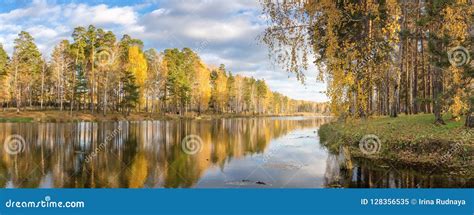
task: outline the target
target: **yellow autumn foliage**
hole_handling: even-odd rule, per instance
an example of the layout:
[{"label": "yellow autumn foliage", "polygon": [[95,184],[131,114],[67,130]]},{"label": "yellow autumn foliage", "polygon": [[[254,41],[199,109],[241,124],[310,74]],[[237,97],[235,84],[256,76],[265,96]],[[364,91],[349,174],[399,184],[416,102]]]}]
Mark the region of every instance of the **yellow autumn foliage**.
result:
[{"label": "yellow autumn foliage", "polygon": [[142,107],[145,102],[145,96],[144,91],[145,87],[145,83],[147,79],[147,72],[148,68],[147,61],[144,55],[138,46],[131,46],[128,53],[128,68],[134,75],[136,79],[136,83],[139,87],[139,92],[140,96],[139,103]]}]

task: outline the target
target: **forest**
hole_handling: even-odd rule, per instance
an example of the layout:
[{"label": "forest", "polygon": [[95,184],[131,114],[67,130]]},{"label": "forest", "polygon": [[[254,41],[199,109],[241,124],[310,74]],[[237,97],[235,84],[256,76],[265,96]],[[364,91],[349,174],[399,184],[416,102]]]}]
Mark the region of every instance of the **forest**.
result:
[{"label": "forest", "polygon": [[471,59],[474,41],[473,14],[473,0],[320,0],[316,1],[298,0],[293,1],[269,0],[262,0],[263,12],[267,18],[268,25],[261,39],[269,47],[271,57],[289,71],[297,74],[302,83],[306,79],[304,71],[313,63],[317,66],[319,73],[317,79],[328,83],[327,95],[330,99],[331,111],[342,119],[351,118],[366,118],[372,116],[387,116],[396,117],[400,114],[413,115],[421,113],[434,114],[437,126],[445,124],[444,116],[455,121],[465,120],[466,127],[474,127],[473,106],[474,101],[473,84],[474,69]]},{"label": "forest", "polygon": [[326,104],[291,99],[283,94],[271,91],[265,80],[233,74],[223,65],[216,67],[206,65],[194,51],[188,48],[178,49],[167,49],[162,52],[152,49],[144,50],[144,43],[140,40],[125,34],[118,42],[113,32],[91,26],[85,27],[78,27],[73,30],[72,41],[64,40],[57,44],[49,58],[44,56],[39,50],[32,36],[23,30],[14,41],[14,50],[12,56],[8,55],[0,43],[0,100],[4,110],[11,109],[18,112],[25,111],[51,110],[66,111],[72,114],[76,111],[89,112],[94,114],[121,113],[128,115],[132,112],[145,112],[167,114],[205,113],[218,114],[229,113],[262,114],[289,114],[298,112],[327,113]]}]

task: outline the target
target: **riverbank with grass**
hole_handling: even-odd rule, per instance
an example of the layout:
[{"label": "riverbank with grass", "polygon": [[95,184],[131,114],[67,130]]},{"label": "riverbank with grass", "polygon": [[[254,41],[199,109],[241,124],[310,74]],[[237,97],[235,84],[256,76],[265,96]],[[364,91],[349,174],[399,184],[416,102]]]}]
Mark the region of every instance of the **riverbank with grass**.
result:
[{"label": "riverbank with grass", "polygon": [[128,117],[121,113],[108,113],[104,115],[100,113],[91,114],[90,112],[76,112],[62,111],[25,111],[18,113],[14,111],[4,111],[0,113],[0,123],[11,122],[71,122],[84,121],[89,122],[112,121],[132,121],[155,120],[191,119],[200,120],[205,120],[225,118],[267,117],[301,116],[323,116],[313,113],[276,114],[203,114],[199,115],[194,113],[190,113],[183,115],[170,114],[152,113],[131,113]]},{"label": "riverbank with grass", "polygon": [[322,143],[332,152],[348,151],[352,158],[370,160],[374,162],[389,162],[394,165],[413,166],[418,170],[459,175],[471,178],[474,178],[474,129],[464,128],[464,120],[456,121],[449,120],[449,116],[445,118],[446,125],[434,125],[434,116],[430,114],[421,114],[408,116],[403,115],[396,118],[384,117],[380,117],[363,120],[349,120],[345,122],[335,122],[321,126],[318,132]]}]

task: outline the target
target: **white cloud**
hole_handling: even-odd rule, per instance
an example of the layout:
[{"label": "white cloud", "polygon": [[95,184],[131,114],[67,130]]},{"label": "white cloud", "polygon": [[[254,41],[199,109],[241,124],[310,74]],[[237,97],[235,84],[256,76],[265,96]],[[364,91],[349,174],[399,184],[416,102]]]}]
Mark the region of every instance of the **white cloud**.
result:
[{"label": "white cloud", "polygon": [[10,24],[1,24],[0,22],[0,27],[1,31],[7,32],[10,31],[10,32],[12,31],[14,32],[19,31],[21,30],[21,26]]},{"label": "white cloud", "polygon": [[83,4],[75,5],[77,4],[71,4],[65,7],[64,13],[63,13],[65,17],[69,19],[70,23],[74,24],[79,25],[86,23],[92,23],[98,25],[117,25],[132,26],[136,24],[138,17],[136,13],[132,7],[110,7],[107,5],[103,4],[95,6],[90,6]]},{"label": "white cloud", "polygon": [[55,30],[51,28],[46,27],[41,25],[37,26],[33,26],[26,29],[26,31],[30,33],[32,36],[36,38],[53,39],[58,36],[58,32]]},{"label": "white cloud", "polygon": [[157,17],[160,16],[166,15],[170,13],[170,10],[165,9],[161,8],[156,10],[155,10],[150,13],[152,15]]},{"label": "white cloud", "polygon": [[49,5],[44,1],[35,0],[29,7],[25,8],[21,8],[12,10],[7,13],[0,14],[0,20],[7,22],[17,21],[23,19],[27,19],[31,22],[32,21],[45,21],[50,18],[52,14],[56,14],[61,11],[60,6],[56,5]]},{"label": "white cloud", "polygon": [[248,33],[254,34],[252,33],[259,27],[250,25],[246,20],[232,20],[228,22],[217,21],[201,20],[188,23],[183,32],[185,36],[196,39],[203,40],[208,40],[221,42],[224,41],[237,40],[243,37],[247,37]]}]

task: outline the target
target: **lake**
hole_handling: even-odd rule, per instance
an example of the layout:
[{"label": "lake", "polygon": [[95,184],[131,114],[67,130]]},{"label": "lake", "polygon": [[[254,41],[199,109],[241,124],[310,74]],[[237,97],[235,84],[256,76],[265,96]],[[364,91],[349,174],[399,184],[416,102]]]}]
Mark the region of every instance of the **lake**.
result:
[{"label": "lake", "polygon": [[341,155],[332,154],[320,144],[317,130],[323,124],[329,122],[332,118],[318,117],[264,117],[205,120],[184,120],[121,122],[33,123],[0,123],[0,143],[4,143],[0,151],[0,187],[5,188],[250,188],[279,188],[372,187],[474,187],[474,181],[452,177],[418,172],[409,168],[397,168],[389,164],[374,164],[370,162],[354,160],[354,168],[350,170],[341,169]]}]

